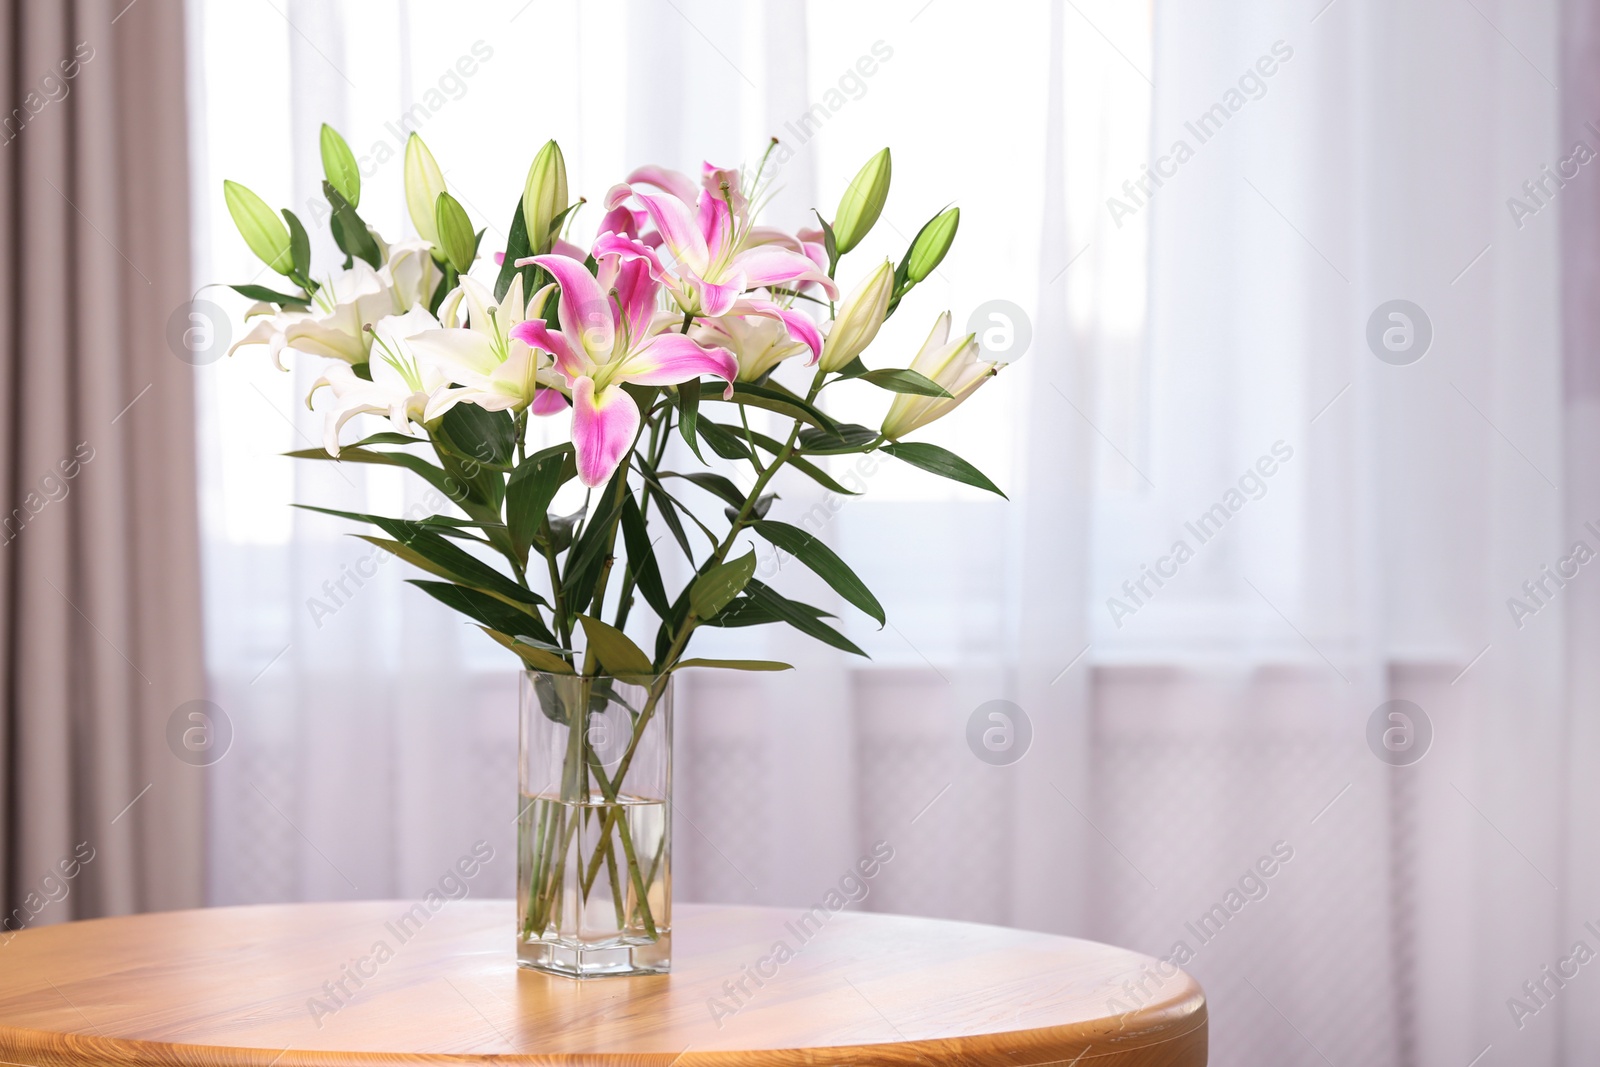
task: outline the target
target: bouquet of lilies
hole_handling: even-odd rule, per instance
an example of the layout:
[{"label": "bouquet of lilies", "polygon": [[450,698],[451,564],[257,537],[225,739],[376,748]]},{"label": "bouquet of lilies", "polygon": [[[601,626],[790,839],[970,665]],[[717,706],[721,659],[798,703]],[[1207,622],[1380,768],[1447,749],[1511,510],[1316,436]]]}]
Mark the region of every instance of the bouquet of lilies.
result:
[{"label": "bouquet of lilies", "polygon": [[[885,321],[944,258],[957,232],[960,209],[943,210],[922,227],[899,262],[873,263],[842,292],[840,267],[878,220],[890,188],[889,149],[872,157],[849,184],[832,219],[794,233],[756,224],[769,148],[753,174],[706,164],[699,180],[661,167],[643,166],[606,192],[592,242],[573,244],[583,200],[570,201],[563,154],[553,140],[538,150],[511,218],[505,250],[486,257],[482,238],[421,138],[412,133],[404,154],[405,201],[416,237],[389,243],[360,217],[361,172],[344,138],[325,125],[320,136],[331,237],[343,260],[333,270],[314,270],[307,230],[292,211],[275,212],[243,185],[225,182],[226,204],[246,243],[287,286],[237,285],[257,323],[234,347],[264,344],[280,370],[285,349],[325,361],[306,401],[326,410],[324,449],[291,453],[301,458],[401,466],[422,477],[449,502],[438,514],[400,518],[315,508],[381,530],[365,537],[428,574],[413,584],[464,615],[533,670],[560,674],[663,677],[688,665],[770,670],[787,666],[767,661],[685,659],[696,628],[784,623],[842,650],[862,654],[822,609],[791,599],[755,578],[755,549],[733,554],[742,535],[759,537],[814,571],[842,598],[883,625],[884,608],[854,572],[811,532],[769,516],[777,472],[791,468],[838,495],[852,492],[828,474],[829,458],[876,451],[940,476],[999,493],[984,474],[947,449],[903,438],[958,406],[999,368],[982,360],[974,336],[951,336],[951,314],[939,314],[911,365],[869,368],[863,357]],[[891,393],[886,415],[877,429],[831,418],[822,402],[826,390],[853,381]],[[680,590],[669,593],[649,526],[658,519],[693,573]],[[529,419],[570,416],[570,441],[528,452]],[[656,618],[653,645],[625,635],[640,595]],[[346,425],[360,413],[387,417],[389,428],[344,444]],[[586,490],[580,510],[557,515],[551,502],[575,478]],[[805,364],[808,382],[785,386],[773,373],[788,360]],[[704,504],[724,505],[719,530]]]}]

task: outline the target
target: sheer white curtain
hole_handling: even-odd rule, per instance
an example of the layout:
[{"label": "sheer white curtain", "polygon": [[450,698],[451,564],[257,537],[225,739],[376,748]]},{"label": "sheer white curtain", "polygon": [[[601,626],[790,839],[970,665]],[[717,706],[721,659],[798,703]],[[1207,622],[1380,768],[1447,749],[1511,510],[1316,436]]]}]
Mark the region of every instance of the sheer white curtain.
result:
[{"label": "sheer white curtain", "polygon": [[[924,219],[954,198],[964,210],[957,252],[893,320],[873,352],[908,359],[935,313],[1016,304],[1032,336],[1019,360],[930,438],[960,449],[1009,491],[1008,503],[888,465],[855,471],[869,495],[842,501],[803,480],[781,483],[777,514],[808,521],[868,578],[891,616],[882,632],[838,608],[871,664],[775,631],[713,633],[705,652],[785,658],[800,670],[770,679],[720,675],[687,678],[679,699],[677,886],[683,899],[807,904],[879,838],[897,852],[862,906],[1073,932],[1167,956],[1180,944],[1211,998],[1216,1063],[1577,1063],[1598,1041],[1585,977],[1535,1001],[1522,988],[1591,935],[1593,710],[1583,704],[1582,577],[1516,624],[1506,604],[1585,539],[1586,409],[1562,392],[1560,232],[1590,168],[1518,225],[1506,202],[1567,156],[1588,115],[1561,106],[1556,1],[1039,2],[974,10],[940,0],[876,6],[801,0],[451,5],[194,1],[198,277],[250,277],[215,190],[229,176],[315,215],[316,124],[329,120],[377,159],[419,127],[492,244],[536,144],[555,135],[590,201],[632,165],[751,158],[774,133],[789,145],[774,220],[797,225],[883,143],[895,149],[895,193],[861,261],[899,252]],[[216,902],[417,894],[479,836],[498,850],[477,891],[509,894],[515,692],[503,654],[414,590],[331,521],[287,510],[288,500],[395,511],[416,489],[384,472],[294,464],[274,454],[317,440],[320,420],[300,403],[309,374],[280,375],[245,355],[200,370],[211,674],[238,740],[212,772],[211,897]],[[967,748],[968,717],[996,698],[1024,708],[1034,736],[1020,763],[990,767]],[[1411,767],[1382,764],[1367,741],[1373,712],[1403,697],[1432,723],[1431,751]],[[1394,299],[1422,308],[1433,336],[1421,360],[1382,362],[1367,341],[1373,312]],[[368,175],[362,210],[388,233],[403,231],[397,160]],[[821,605],[828,592],[790,562],[762,557],[774,583]],[[870,422],[881,402],[862,395],[837,413]]]}]

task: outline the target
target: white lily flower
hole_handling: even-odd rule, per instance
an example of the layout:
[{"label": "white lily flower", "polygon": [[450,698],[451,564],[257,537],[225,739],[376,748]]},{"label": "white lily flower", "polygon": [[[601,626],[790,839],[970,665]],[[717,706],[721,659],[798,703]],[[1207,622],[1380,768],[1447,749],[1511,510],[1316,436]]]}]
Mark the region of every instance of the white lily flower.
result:
[{"label": "white lily flower", "polygon": [[384,246],[389,257],[381,271],[358,259],[351,268],[334,272],[312,297],[308,311],[287,310],[271,315],[271,304],[254,304],[246,316],[270,314],[230,348],[230,353],[245,345],[266,344],[276,368],[286,370],[280,356],[284,348],[357,365],[368,362],[374,335],[365,328],[385,317],[402,314],[415,307],[427,305],[442,275],[430,254],[427,242],[413,241]]},{"label": "white lily flower", "polygon": [[368,364],[372,380],[360,378],[348,363],[333,362],[313,385],[306,401],[309,408],[317,391],[325,387],[333,391],[334,403],[325,411],[324,446],[329,455],[340,455],[339,434],[345,424],[356,415],[368,413],[388,416],[396,432],[411,434],[413,422],[424,426],[443,416],[461,398],[449,396],[448,381],[432,366],[416,358],[410,340],[420,333],[439,330],[438,321],[423,307],[418,306],[403,314],[384,317],[373,328],[373,357]]},{"label": "white lily flower", "polygon": [[910,368],[942,386],[951,397],[932,397],[910,394],[897,394],[881,426],[881,432],[887,437],[895,440],[947,414],[962,403],[984,382],[998,372],[998,364],[977,359],[980,349],[974,335],[969,334],[954,341],[950,340],[951,315],[947,310],[938,319]]},{"label": "white lily flower", "polygon": [[[447,297],[440,309],[443,328],[424,332],[411,339],[411,347],[419,357],[460,388],[451,390],[452,397],[492,410],[523,410],[531,405],[539,415],[565,409],[565,381],[554,371],[552,357],[509,335],[513,327],[539,312],[556,286],[545,286],[528,302],[523,301],[522,279],[519,273],[498,305],[487,288],[470,277],[461,277],[459,287]],[[454,326],[463,304],[467,313],[467,327]]]},{"label": "white lily flower", "polygon": [[738,365],[737,382],[755,382],[781,362],[794,356],[810,353],[811,349],[803,339],[796,339],[781,319],[755,314],[731,314],[720,318],[702,320],[696,324],[692,336],[706,346],[727,348],[735,355]]}]

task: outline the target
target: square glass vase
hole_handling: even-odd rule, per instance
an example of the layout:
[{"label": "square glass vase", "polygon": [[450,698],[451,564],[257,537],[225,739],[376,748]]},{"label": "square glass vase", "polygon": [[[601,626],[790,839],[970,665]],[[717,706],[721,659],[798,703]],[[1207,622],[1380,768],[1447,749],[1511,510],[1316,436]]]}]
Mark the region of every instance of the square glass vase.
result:
[{"label": "square glass vase", "polygon": [[573,978],[662,974],[671,967],[671,771],[673,683],[670,676],[622,678],[524,671],[520,686],[517,960],[521,966]]}]

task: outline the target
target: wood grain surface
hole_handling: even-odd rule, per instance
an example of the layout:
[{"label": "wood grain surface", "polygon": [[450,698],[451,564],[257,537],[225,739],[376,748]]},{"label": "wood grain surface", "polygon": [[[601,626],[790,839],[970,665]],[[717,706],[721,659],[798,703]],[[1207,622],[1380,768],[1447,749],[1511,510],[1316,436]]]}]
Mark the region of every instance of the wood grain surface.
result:
[{"label": "wood grain surface", "polygon": [[665,1067],[932,1063],[1117,1067],[1197,1067],[1206,1063],[1206,1007],[1194,980],[1145,956],[1096,943],[972,924],[843,911],[800,926],[801,910],[683,905],[675,912],[674,973],[668,976],[577,981],[522,970],[513,965],[512,902],[464,900],[431,913],[408,902],[362,902],[222,908],[80,922],[29,930],[0,941],[0,1060],[26,1065],[115,1064],[124,1067],[329,1067],[490,1061],[594,1067]]}]

